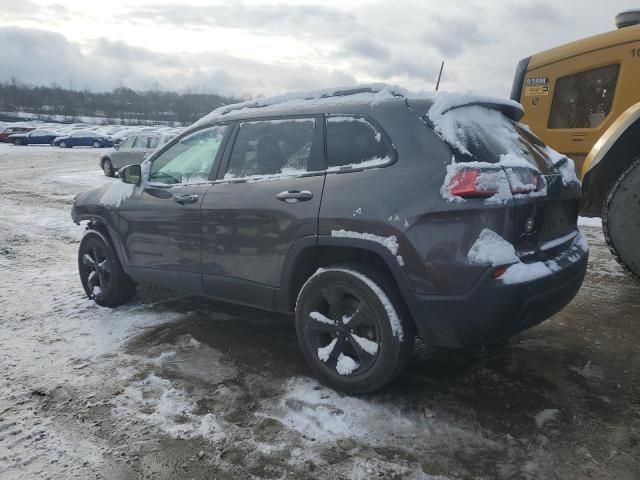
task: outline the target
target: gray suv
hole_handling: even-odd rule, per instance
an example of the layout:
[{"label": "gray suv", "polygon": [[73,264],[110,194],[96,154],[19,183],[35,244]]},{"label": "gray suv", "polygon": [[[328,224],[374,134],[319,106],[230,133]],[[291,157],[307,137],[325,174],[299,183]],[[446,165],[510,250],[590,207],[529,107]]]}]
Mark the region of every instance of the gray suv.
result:
[{"label": "gray suv", "polygon": [[268,310],[293,314],[302,353],[319,378],[331,386],[354,394],[380,389],[400,372],[412,351],[416,333],[432,346],[460,347],[494,343],[549,318],[572,299],[584,280],[589,247],[576,226],[581,191],[570,161],[549,149],[517,120],[523,115],[519,104],[491,99],[441,95],[429,98],[410,98],[394,93],[364,89],[293,101],[287,98],[223,107],[206,117],[142,163],[120,169],[121,180],[78,195],[73,205],[72,220],[90,222],[79,247],[78,266],[83,289],[99,306],[116,307],[132,299],[137,283],[148,283]]},{"label": "gray suv", "polygon": [[113,177],[118,169],[131,164],[140,164],[159,146],[168,142],[171,137],[167,136],[151,134],[139,134],[141,135],[127,137],[120,143],[115,145],[113,150],[100,157],[100,166],[106,176]]}]

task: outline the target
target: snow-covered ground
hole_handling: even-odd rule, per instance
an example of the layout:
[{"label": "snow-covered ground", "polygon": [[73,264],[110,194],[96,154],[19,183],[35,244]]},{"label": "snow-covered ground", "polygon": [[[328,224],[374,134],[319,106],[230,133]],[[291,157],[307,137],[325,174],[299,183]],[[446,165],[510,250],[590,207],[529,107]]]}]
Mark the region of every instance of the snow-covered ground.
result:
[{"label": "snow-covered ground", "polygon": [[0,479],[138,478],[228,478],[349,479],[394,478],[423,479],[599,478],[640,479],[640,328],[640,286],[623,273],[606,249],[600,230],[594,225],[581,222],[591,245],[589,271],[584,287],[572,304],[548,322],[513,339],[508,345],[485,350],[459,351],[426,348],[421,342],[406,372],[390,388],[373,395],[349,397],[317,384],[298,349],[292,320],[287,317],[208,301],[146,286],[130,304],[113,310],[98,307],[84,297],[76,272],[76,251],[82,228],[72,224],[69,213],[74,194],[113,180],[103,176],[98,166],[99,150],[0,146],[0,358]]}]

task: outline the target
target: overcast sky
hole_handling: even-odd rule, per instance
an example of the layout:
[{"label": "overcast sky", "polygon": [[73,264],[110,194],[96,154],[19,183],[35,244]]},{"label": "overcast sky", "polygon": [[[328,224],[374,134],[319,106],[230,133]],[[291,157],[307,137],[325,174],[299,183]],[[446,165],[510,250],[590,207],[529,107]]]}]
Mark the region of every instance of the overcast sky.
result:
[{"label": "overcast sky", "polygon": [[14,76],[24,83],[51,84],[102,91],[123,85],[138,89],[157,88],[251,96],[371,82],[394,83],[413,90],[432,90],[441,61],[446,60],[442,89],[466,90],[508,96],[516,63],[525,56],[576,39],[613,29],[615,13],[634,7],[634,2],[615,0],[516,1],[498,0],[469,1],[395,0],[314,0],[268,2],[256,0],[239,1],[163,0],[65,0],[60,4],[39,0],[0,0],[0,81]]}]

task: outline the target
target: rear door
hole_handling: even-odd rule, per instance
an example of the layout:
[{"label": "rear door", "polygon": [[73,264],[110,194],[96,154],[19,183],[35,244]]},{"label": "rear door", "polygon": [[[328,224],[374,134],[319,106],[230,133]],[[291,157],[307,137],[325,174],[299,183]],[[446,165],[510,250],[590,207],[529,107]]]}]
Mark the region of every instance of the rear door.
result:
[{"label": "rear door", "polygon": [[211,177],[219,162],[228,130],[225,124],[197,130],[175,142],[153,159],[148,176],[148,182],[138,187],[134,193],[122,201],[118,210],[120,216],[119,227],[125,261],[134,280],[151,283],[177,289],[196,292],[202,290],[201,265],[202,234],[201,207],[203,199],[212,182]]},{"label": "rear door", "polygon": [[206,195],[202,205],[203,221],[203,280],[206,293],[242,303],[269,307],[273,302],[275,289],[280,286],[280,279],[285,260],[291,246],[299,239],[316,236],[318,216],[325,176],[323,129],[321,117],[308,117],[269,119],[240,122],[236,125],[234,135],[216,182]]}]

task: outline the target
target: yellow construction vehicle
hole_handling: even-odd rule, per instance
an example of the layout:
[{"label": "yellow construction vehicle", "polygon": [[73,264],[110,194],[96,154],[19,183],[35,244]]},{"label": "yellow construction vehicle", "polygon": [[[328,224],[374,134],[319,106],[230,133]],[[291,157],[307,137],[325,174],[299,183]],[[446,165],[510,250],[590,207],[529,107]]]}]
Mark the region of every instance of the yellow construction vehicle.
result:
[{"label": "yellow construction vehicle", "polygon": [[517,67],[511,94],[511,98],[522,103],[526,112],[523,120],[545,143],[574,160],[583,182],[582,214],[588,216],[601,216],[606,240],[617,259],[631,273],[640,279],[640,10],[622,12],[615,19],[617,29],[554,48],[521,60]]}]

